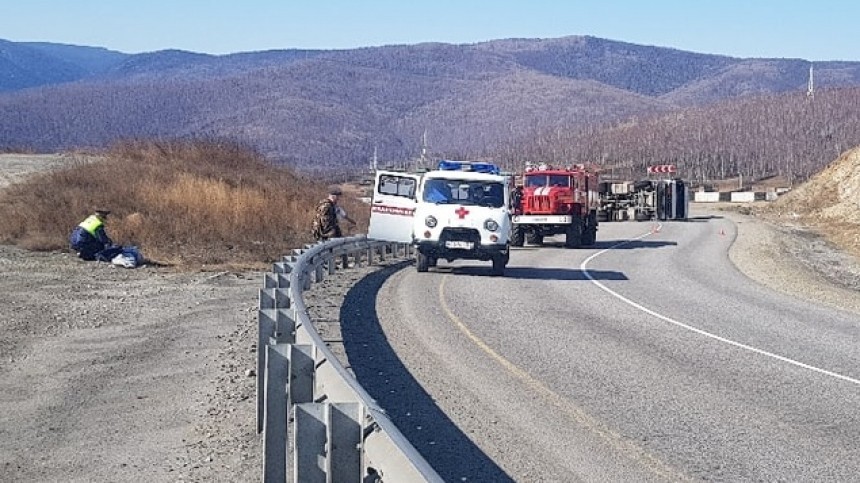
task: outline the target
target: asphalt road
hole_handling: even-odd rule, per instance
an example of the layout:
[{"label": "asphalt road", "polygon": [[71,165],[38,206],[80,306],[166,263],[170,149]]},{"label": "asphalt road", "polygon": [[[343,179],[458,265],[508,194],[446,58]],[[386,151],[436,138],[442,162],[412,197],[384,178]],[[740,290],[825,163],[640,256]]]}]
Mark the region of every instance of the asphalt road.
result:
[{"label": "asphalt road", "polygon": [[361,384],[388,410],[392,420],[446,481],[680,481],[684,480],[775,481],[858,481],[860,470],[860,325],[857,314],[800,301],[756,284],[735,270],[727,255],[737,227],[721,217],[700,217],[687,222],[602,224],[595,248],[567,250],[550,238],[548,246],[517,249],[504,277],[491,277],[489,263],[463,261],[446,264],[421,275],[413,269],[383,271],[360,282],[355,295],[378,292],[375,313],[363,314],[363,322],[344,327],[344,341],[351,358],[361,358],[362,364],[353,368]]}]

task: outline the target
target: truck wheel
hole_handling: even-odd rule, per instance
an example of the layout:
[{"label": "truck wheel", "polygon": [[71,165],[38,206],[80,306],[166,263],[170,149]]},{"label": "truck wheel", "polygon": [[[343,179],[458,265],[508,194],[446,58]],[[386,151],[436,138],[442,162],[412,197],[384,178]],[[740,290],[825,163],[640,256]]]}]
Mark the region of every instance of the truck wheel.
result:
[{"label": "truck wheel", "polygon": [[538,245],[543,245],[543,235],[535,231],[529,231],[526,235],[526,240],[529,244]]},{"label": "truck wheel", "polygon": [[427,256],[420,251],[416,253],[416,266],[418,272],[427,272],[429,265],[429,260]]},{"label": "truck wheel", "polygon": [[611,212],[607,210],[598,210],[597,213],[596,218],[597,220],[602,222],[606,222],[610,221],[611,217]]},{"label": "truck wheel", "polygon": [[568,248],[578,248],[582,245],[583,231],[583,225],[581,220],[577,219],[571,224],[567,227],[565,245]]},{"label": "truck wheel", "polygon": [[595,244],[596,240],[596,235],[598,227],[598,213],[592,212],[588,218],[588,223],[583,236],[582,243],[585,246],[590,246]]},{"label": "truck wheel", "polygon": [[508,256],[497,255],[492,258],[492,274],[496,276],[503,276],[506,265],[508,260]]},{"label": "truck wheel", "polygon": [[511,241],[510,242],[512,246],[521,247],[524,245],[525,235],[523,227],[519,226],[514,226],[512,229]]},{"label": "truck wheel", "polygon": [[596,244],[596,234],[597,228],[592,226],[587,229],[583,237],[582,245],[586,246],[590,246]]}]

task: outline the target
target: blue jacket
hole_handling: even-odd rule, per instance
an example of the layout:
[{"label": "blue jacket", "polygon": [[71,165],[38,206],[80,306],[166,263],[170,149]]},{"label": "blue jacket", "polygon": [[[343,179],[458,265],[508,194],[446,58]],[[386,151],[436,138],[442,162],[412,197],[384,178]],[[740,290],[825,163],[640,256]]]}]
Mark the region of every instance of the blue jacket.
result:
[{"label": "blue jacket", "polygon": [[432,179],[427,181],[425,188],[424,201],[434,203],[446,202],[450,201],[452,196],[451,191],[445,180]]},{"label": "blue jacket", "polygon": [[70,242],[71,248],[78,252],[80,258],[87,260],[94,260],[99,252],[109,248],[113,247],[113,242],[106,233],[102,220],[97,215],[91,215],[77,226],[73,230],[70,236]]}]

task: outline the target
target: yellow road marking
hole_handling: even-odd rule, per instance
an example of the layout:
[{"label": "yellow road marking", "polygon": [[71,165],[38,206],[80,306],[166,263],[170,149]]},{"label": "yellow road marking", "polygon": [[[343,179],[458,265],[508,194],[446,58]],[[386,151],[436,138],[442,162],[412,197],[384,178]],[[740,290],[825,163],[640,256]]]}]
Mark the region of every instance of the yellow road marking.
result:
[{"label": "yellow road marking", "polygon": [[498,363],[506,371],[574,420],[601,437],[615,448],[625,453],[631,454],[634,459],[641,462],[652,471],[661,476],[674,480],[682,479],[692,481],[653,455],[643,448],[628,440],[588,414],[557,393],[505,358],[472,332],[449,307],[444,297],[444,287],[449,275],[444,275],[439,285],[438,292],[439,301],[443,311],[456,328],[462,333],[476,346],[487,355]]}]

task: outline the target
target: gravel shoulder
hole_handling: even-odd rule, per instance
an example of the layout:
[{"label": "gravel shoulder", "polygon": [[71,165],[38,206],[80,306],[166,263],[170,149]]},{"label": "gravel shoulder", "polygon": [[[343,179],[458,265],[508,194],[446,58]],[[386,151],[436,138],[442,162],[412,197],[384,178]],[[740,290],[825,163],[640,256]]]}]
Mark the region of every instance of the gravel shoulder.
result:
[{"label": "gravel shoulder", "polygon": [[711,212],[729,219],[737,226],[737,234],[728,256],[740,271],[753,280],[776,291],[783,292],[800,299],[860,314],[860,260],[836,247],[824,237],[808,228],[796,225],[778,225],[763,219],[730,210]]},{"label": "gravel shoulder", "polygon": [[[264,274],[259,272],[179,273],[153,266],[130,270],[94,262],[84,262],[67,252],[33,253],[0,244],[0,472],[4,481],[27,482],[58,481],[166,481],[259,481],[262,465],[256,425],[255,378],[256,358],[256,311]],[[815,235],[796,227],[780,227],[729,210],[715,213],[735,221],[739,232],[729,255],[742,272],[762,284],[819,303],[837,306],[860,314],[860,264]],[[350,269],[320,284],[307,294],[308,308],[330,339],[337,339],[337,326],[343,315],[359,308],[343,306],[351,285],[379,267]],[[376,304],[375,293],[347,298],[352,304]],[[14,177],[18,179],[27,168],[19,168]]]},{"label": "gravel shoulder", "polygon": [[262,273],[171,273],[148,267],[129,270],[107,264],[81,261],[69,253],[32,253],[0,245],[0,418],[0,469],[5,481],[248,481],[259,480],[261,464],[255,422],[255,378],[244,371],[255,368],[256,308]]}]

